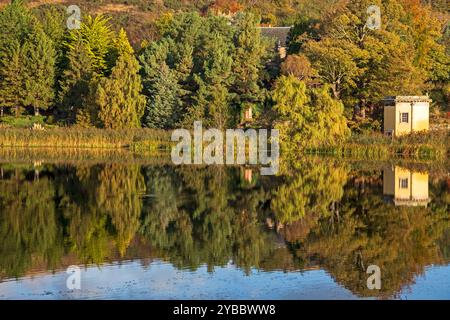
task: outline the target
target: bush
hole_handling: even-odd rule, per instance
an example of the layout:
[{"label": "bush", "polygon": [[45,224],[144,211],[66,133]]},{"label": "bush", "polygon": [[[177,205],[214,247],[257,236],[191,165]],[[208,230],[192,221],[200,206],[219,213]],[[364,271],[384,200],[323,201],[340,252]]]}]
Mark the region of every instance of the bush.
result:
[{"label": "bush", "polygon": [[46,117],[42,116],[24,116],[20,117],[10,116],[4,116],[0,118],[0,122],[3,126],[7,126],[19,128],[30,128],[36,123],[43,125],[46,123]]}]

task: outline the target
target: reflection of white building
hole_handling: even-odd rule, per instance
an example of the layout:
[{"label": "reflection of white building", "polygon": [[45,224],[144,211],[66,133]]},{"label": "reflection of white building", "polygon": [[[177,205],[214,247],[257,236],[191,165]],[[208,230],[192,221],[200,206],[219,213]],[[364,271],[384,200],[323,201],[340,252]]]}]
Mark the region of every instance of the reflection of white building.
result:
[{"label": "reflection of white building", "polygon": [[392,198],[393,201],[396,206],[404,205],[405,206],[424,206],[426,207],[430,200],[429,198],[428,185],[428,173],[415,172],[405,168],[397,166],[393,167],[388,167],[383,170],[383,194]]}]

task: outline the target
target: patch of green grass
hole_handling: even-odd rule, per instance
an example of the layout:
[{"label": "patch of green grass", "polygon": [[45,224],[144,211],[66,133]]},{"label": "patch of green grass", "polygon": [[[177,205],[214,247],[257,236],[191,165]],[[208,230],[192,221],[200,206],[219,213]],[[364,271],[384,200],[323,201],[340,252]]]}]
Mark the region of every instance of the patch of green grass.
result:
[{"label": "patch of green grass", "polygon": [[46,117],[42,116],[22,116],[18,117],[12,116],[2,116],[4,117],[0,117],[0,125],[7,127],[22,128],[30,128],[35,124],[46,125]]}]

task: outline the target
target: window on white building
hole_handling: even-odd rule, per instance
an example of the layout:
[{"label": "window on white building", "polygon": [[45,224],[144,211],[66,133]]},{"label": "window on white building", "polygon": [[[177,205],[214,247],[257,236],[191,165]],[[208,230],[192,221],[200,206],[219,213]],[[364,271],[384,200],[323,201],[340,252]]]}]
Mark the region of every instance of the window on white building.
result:
[{"label": "window on white building", "polygon": [[399,181],[399,188],[402,189],[407,189],[408,187],[408,178],[400,178]]},{"label": "window on white building", "polygon": [[409,113],[400,113],[400,123],[409,123]]}]

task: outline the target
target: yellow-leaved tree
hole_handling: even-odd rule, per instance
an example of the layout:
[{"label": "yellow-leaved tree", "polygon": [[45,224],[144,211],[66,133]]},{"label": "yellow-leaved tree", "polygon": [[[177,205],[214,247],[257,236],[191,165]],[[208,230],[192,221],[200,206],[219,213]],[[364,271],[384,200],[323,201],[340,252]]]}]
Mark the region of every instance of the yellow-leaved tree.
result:
[{"label": "yellow-leaved tree", "polygon": [[275,103],[274,108],[279,115],[279,120],[275,127],[280,130],[281,148],[288,152],[308,148],[335,145],[345,140],[350,134],[344,114],[344,107],[341,101],[333,98],[330,93],[330,89],[327,85],[321,88],[309,89],[304,82],[291,75],[292,76],[281,76],[278,80],[272,93],[272,97]]}]

